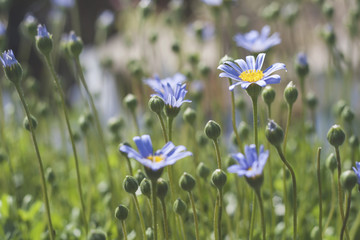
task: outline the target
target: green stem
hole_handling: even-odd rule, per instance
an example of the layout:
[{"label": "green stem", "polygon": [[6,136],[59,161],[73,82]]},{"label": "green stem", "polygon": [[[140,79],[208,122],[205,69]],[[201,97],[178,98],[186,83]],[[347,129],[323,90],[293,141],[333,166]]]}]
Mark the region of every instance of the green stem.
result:
[{"label": "green stem", "polygon": [[250,230],[249,239],[252,240],[253,238],[254,227],[256,212],[256,206],[255,208],[256,201],[254,193],[252,196],[252,211],[251,215]]},{"label": "green stem", "polygon": [[45,56],[46,63],[50,71],[57,89],[61,98],[61,102],[66,122],[69,135],[71,142],[74,157],[76,172],[77,182],[77,186],[81,204],[83,221],[84,221],[85,232],[86,236],[88,231],[88,226],[86,216],[85,206],[83,196],[81,181],[80,174],[78,157],[74,139],[66,107],[65,100],[64,92],[63,91],[58,78],[55,72],[50,56],[48,55],[49,56]]},{"label": "green stem", "polygon": [[332,219],[334,211],[335,211],[336,192],[336,183],[335,183],[333,174],[331,171],[331,204],[329,214],[326,222],[323,229],[326,231]]},{"label": "green stem", "polygon": [[165,143],[169,142],[168,141],[168,137],[167,136],[165,124],[162,116],[161,113],[157,113],[157,115],[161,125],[163,135]]},{"label": "green stem", "polygon": [[140,136],[140,130],[138,122],[136,117],[136,113],[134,109],[133,111],[132,109],[131,114],[135,128],[136,132],[137,135]]},{"label": "green stem", "polygon": [[180,227],[181,232],[183,239],[184,240],[186,240],[186,236],[185,233],[183,220],[181,216],[177,216],[179,217]]},{"label": "green stem", "polygon": [[213,140],[214,145],[216,154],[217,160],[218,169],[221,169],[221,157],[219,148],[217,140]]},{"label": "green stem", "polygon": [[257,96],[255,97],[250,98],[252,99],[253,109],[253,119],[254,135],[254,140],[256,148],[257,153],[259,148],[258,143],[258,127],[257,120],[258,122],[257,113]]},{"label": "green stem", "polygon": [[133,197],[135,204],[136,208],[140,221],[140,223],[143,235],[143,239],[146,240],[146,231],[145,227],[144,220],[139,204],[136,194],[135,193],[131,195],[133,195]]},{"label": "green stem", "polygon": [[[236,139],[237,143],[239,147],[240,151],[243,150],[243,145],[237,130],[236,118],[235,107],[235,96],[234,91],[229,91],[231,92],[231,96],[232,112],[232,125],[233,129]],[[232,85],[232,81],[229,77],[229,84],[230,86]]]},{"label": "green stem", "polygon": [[124,240],[127,240],[127,234],[125,221],[121,221],[122,228],[123,232]]},{"label": "green stem", "polygon": [[267,239],[266,238],[266,227],[264,213],[263,202],[262,200],[260,188],[257,188],[256,190],[255,188],[255,192],[258,199],[259,207],[260,205],[261,221],[262,228],[263,240]]},{"label": "green stem", "polygon": [[271,104],[267,104],[268,114],[268,118],[271,119]]},{"label": "green stem", "polygon": [[344,218],[342,227],[341,229],[340,240],[343,240],[343,236],[346,229],[346,224],[349,216],[351,201],[351,190],[349,190],[348,193],[348,199],[346,209],[346,213]]},{"label": "green stem", "polygon": [[194,200],[193,195],[191,191],[188,192],[188,193],[190,200],[192,206],[194,219],[195,225],[196,240],[197,240],[201,239],[199,237],[199,233],[198,222],[196,209]]},{"label": "green stem", "polygon": [[168,141],[172,141],[172,127],[173,119],[172,117],[168,117]]},{"label": "green stem", "polygon": [[321,147],[318,148],[317,157],[317,176],[318,180],[319,194],[319,224],[320,240],[322,240],[322,193],[321,180],[321,176],[320,161]]},{"label": "green stem", "polygon": [[164,227],[165,235],[165,239],[167,240],[169,239],[168,230],[168,223],[167,218],[166,205],[164,199],[160,199],[160,200],[162,207]]},{"label": "green stem", "polygon": [[15,84],[15,86],[21,100],[23,106],[30,126],[30,130],[35,150],[37,156],[40,173],[41,182],[43,197],[45,205],[46,214],[48,222],[48,226],[50,234],[50,238],[51,240],[55,240],[55,231],[52,224],[50,207],[49,202],[47,189],[46,184],[44,171],[43,164],[38,146],[36,137],[32,123],[31,119],[31,115],[26,103],[22,89],[19,85],[20,84]]},{"label": "green stem", "polygon": [[290,172],[292,177],[293,189],[293,239],[295,240],[297,235],[297,190],[295,173],[291,165],[286,159],[282,151],[280,145],[276,146],[277,151],[281,159],[286,166]]},{"label": "green stem", "polygon": [[289,127],[291,122],[291,121],[292,105],[288,104],[288,111],[287,122],[285,132],[284,139],[283,148],[283,152],[286,152],[287,139]]},{"label": "green stem", "polygon": [[223,199],[222,189],[218,189],[218,200],[219,198],[218,205],[218,213],[217,211],[218,218],[217,216],[218,220],[217,223],[218,233],[219,239],[222,239],[221,221],[222,217],[222,213]]},{"label": "green stem", "polygon": [[132,177],[133,176],[133,172],[130,160],[127,156],[125,156],[127,163],[129,171],[129,173]]},{"label": "green stem", "polygon": [[219,197],[218,195],[215,202],[214,217],[213,226],[214,230],[214,234],[215,240],[219,240],[220,238],[219,234],[218,221],[217,215],[219,211]]},{"label": "green stem", "polygon": [[154,236],[154,240],[156,240],[158,239],[157,228],[157,201],[156,194],[157,180],[155,179],[156,180],[151,180],[151,189],[152,207],[152,224]]}]

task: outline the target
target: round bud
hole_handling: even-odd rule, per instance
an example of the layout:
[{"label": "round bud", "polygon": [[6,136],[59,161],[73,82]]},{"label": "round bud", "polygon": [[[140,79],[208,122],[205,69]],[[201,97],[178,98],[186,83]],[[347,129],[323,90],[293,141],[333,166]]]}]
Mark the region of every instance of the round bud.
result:
[{"label": "round bud", "polygon": [[168,184],[163,178],[159,178],[157,181],[157,186],[156,191],[157,197],[161,198],[159,199],[164,199],[168,191]]},{"label": "round bud", "polygon": [[125,191],[131,194],[135,194],[135,192],[136,192],[138,188],[138,184],[135,178],[131,176],[126,176],[123,182],[123,187]]},{"label": "round bud", "polygon": [[134,176],[138,184],[140,184],[144,178],[146,178],[145,174],[139,169],[138,169]]},{"label": "round bud", "polygon": [[35,17],[31,15],[27,15],[24,19],[21,24],[22,24],[23,28],[25,31],[26,35],[32,39],[37,35],[37,29],[38,21]]},{"label": "round bud", "polygon": [[269,85],[268,85],[263,89],[262,94],[262,98],[265,103],[269,106],[274,101],[276,94],[276,93],[274,89],[274,88]]},{"label": "round bud", "polygon": [[248,124],[246,122],[242,121],[243,122],[240,122],[238,129],[239,134],[240,138],[245,140],[246,139],[248,138],[250,131]]},{"label": "round bud", "polygon": [[48,37],[42,37],[36,36],[36,46],[40,53],[41,53],[45,56],[48,57],[51,51],[52,51],[53,45],[52,36]]},{"label": "round bud", "polygon": [[345,139],[345,134],[341,127],[338,125],[333,125],[329,130],[327,134],[327,139],[332,146],[337,147],[338,147],[343,144],[343,143]]},{"label": "round bud", "polygon": [[165,104],[163,100],[162,98],[161,100],[161,98],[157,96],[152,96],[154,97],[151,97],[148,103],[150,110],[158,114],[160,114],[163,110]]},{"label": "round bud", "polygon": [[190,54],[188,57],[188,61],[190,64],[191,65],[197,65],[199,62],[199,55],[195,53],[194,54]]},{"label": "round bud", "polygon": [[38,124],[37,120],[34,116],[30,115],[31,122],[31,126],[30,125],[29,121],[27,117],[24,118],[23,125],[26,130],[31,131],[31,127],[32,127],[33,131],[34,130],[36,129]]},{"label": "round bud", "polygon": [[183,117],[184,121],[185,121],[191,125],[193,126],[195,122],[196,118],[196,111],[193,109],[189,107],[184,111]]},{"label": "round bud", "polygon": [[322,7],[322,11],[325,16],[327,17],[325,18],[331,19],[333,16],[334,12],[334,8],[332,4],[328,1],[327,1],[323,3]]},{"label": "round bud", "polygon": [[173,43],[171,47],[171,49],[174,53],[178,54],[180,51],[180,43],[176,41],[176,42]]},{"label": "round bud", "polygon": [[129,211],[127,207],[123,205],[120,204],[115,210],[115,217],[120,221],[125,221],[128,216],[128,211]]},{"label": "round bud", "polygon": [[298,53],[295,59],[295,69],[297,73],[297,75],[301,78],[299,79],[304,79],[305,77],[309,72],[309,67],[306,54],[301,52],[299,53]]},{"label": "round bud", "polygon": [[354,188],[357,183],[357,177],[354,171],[348,170],[342,173],[341,172],[340,180],[343,188],[349,191],[350,191]]},{"label": "round bud", "polygon": [[19,84],[21,82],[23,73],[23,70],[19,62],[15,63],[10,66],[7,66],[3,67],[5,74],[6,78],[15,84]]},{"label": "round bud", "polygon": [[73,31],[71,32],[70,33],[70,39],[67,46],[68,46],[69,53],[73,56],[73,57],[78,58],[83,49],[83,43],[80,37],[76,36],[76,35]]},{"label": "round bud", "polygon": [[148,227],[145,233],[146,234],[146,238],[148,238],[145,240],[153,240],[154,239],[154,235],[153,230],[151,227]]},{"label": "round bud", "polygon": [[149,180],[145,178],[141,181],[140,185],[140,189],[143,195],[147,196],[149,199],[151,196],[151,184]]},{"label": "round bud", "polygon": [[315,94],[311,92],[307,94],[306,99],[307,104],[310,109],[313,110],[315,109],[318,103],[318,100]]},{"label": "round bud", "polygon": [[334,45],[336,40],[336,36],[333,28],[331,25],[327,25],[322,29],[321,34],[321,35],[328,45],[332,46]]},{"label": "round bud", "polygon": [[124,99],[124,102],[127,108],[132,112],[134,112],[138,102],[137,101],[137,97],[136,99],[135,95],[131,94],[127,94]]},{"label": "round bud", "polygon": [[236,108],[240,111],[244,110],[246,107],[246,102],[244,98],[240,96],[240,97],[237,98],[235,104]]},{"label": "round bud", "polygon": [[152,44],[155,44],[157,42],[158,38],[158,34],[155,32],[151,33],[151,34],[149,38],[149,42]]},{"label": "round bud", "polygon": [[91,230],[88,237],[88,240],[106,240],[107,238],[106,233],[104,231],[100,230]]},{"label": "round bud", "polygon": [[180,215],[184,214],[186,211],[187,207],[186,203],[181,199],[179,198],[176,200],[175,201],[173,205],[173,208],[174,212]]},{"label": "round bud", "polygon": [[196,171],[197,175],[204,179],[205,180],[206,180],[210,173],[210,169],[202,162],[200,162],[197,167]]},{"label": "round bud", "polygon": [[281,145],[283,141],[284,135],[282,128],[272,120],[269,120],[265,132],[267,140],[273,145],[275,146],[279,146]]},{"label": "round bud", "polygon": [[221,128],[219,124],[212,120],[210,120],[206,125],[204,130],[207,137],[215,141],[216,141],[219,136],[220,136],[221,132]]},{"label": "round bud", "polygon": [[207,78],[211,72],[211,68],[207,65],[203,64],[205,63],[200,63],[199,66],[199,70],[201,75],[205,78]]},{"label": "round bud", "polygon": [[151,129],[154,124],[154,119],[152,115],[148,112],[146,112],[143,117],[144,121],[144,125],[148,128]]},{"label": "round bud", "polygon": [[334,154],[332,152],[327,158],[325,163],[327,168],[330,169],[331,173],[332,172],[337,168],[337,160]]},{"label": "round bud", "polygon": [[355,149],[359,147],[359,140],[357,136],[356,135],[352,135],[349,139],[349,143],[351,147],[351,148]]},{"label": "round bud", "polygon": [[85,134],[88,130],[90,126],[90,124],[85,115],[81,115],[78,120],[78,123],[82,132]]},{"label": "round bud", "polygon": [[50,167],[46,169],[46,173],[45,174],[47,182],[50,182],[48,183],[53,184],[55,181],[55,172],[54,174],[52,167],[51,169]]},{"label": "round bud", "polygon": [[196,182],[194,178],[189,174],[185,172],[184,172],[182,176],[180,177],[179,182],[179,186],[185,191],[186,191],[190,192],[195,186]]},{"label": "round bud", "polygon": [[353,120],[355,116],[354,112],[349,108],[351,107],[345,106],[343,110],[342,109],[341,117],[343,120],[349,123],[351,123]]},{"label": "round bud", "polygon": [[343,100],[339,100],[334,106],[334,110],[333,108],[334,114],[338,117],[340,117],[344,108],[346,107],[344,106],[347,106],[346,102]]},{"label": "round bud", "polygon": [[223,64],[228,61],[232,62],[235,60],[233,58],[227,55],[226,55],[222,57],[219,62],[219,65]]},{"label": "round bud", "polygon": [[225,184],[227,180],[227,176],[224,171],[221,170],[221,169],[217,169],[213,172],[211,180],[214,185],[219,189],[223,189],[222,188]]},{"label": "round bud", "polygon": [[284,91],[284,97],[287,103],[291,106],[293,105],[296,100],[298,96],[298,91],[296,87],[293,83],[291,80],[291,83],[290,81]]},{"label": "round bud", "polygon": [[196,140],[198,144],[200,147],[204,147],[208,142],[208,138],[201,132],[197,132],[196,135]]},{"label": "round bud", "polygon": [[108,120],[108,126],[109,130],[113,133],[117,133],[124,125],[124,119],[120,117],[113,117]]}]

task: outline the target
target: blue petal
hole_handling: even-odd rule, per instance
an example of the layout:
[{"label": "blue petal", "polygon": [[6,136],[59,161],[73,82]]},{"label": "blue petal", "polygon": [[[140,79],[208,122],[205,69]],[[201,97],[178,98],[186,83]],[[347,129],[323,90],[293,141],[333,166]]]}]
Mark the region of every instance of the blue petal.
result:
[{"label": "blue petal", "polygon": [[219,74],[219,77],[223,77],[221,78],[225,77],[230,78],[237,81],[240,81],[240,78],[237,76],[231,74],[229,73],[223,72]]},{"label": "blue petal", "polygon": [[256,63],[255,68],[257,70],[261,70],[261,69],[263,65],[266,54],[265,53],[262,53],[258,54],[258,55],[256,59]]},{"label": "blue petal", "polygon": [[244,82],[240,81],[238,82],[237,82],[233,84],[230,86],[229,85],[229,90],[232,91],[233,91],[236,86],[240,84],[241,84],[241,87]]},{"label": "blue petal", "polygon": [[263,87],[267,85],[267,82],[263,80],[258,80],[260,81],[257,81],[254,83],[260,86]]},{"label": "blue petal", "polygon": [[225,64],[230,65],[233,69],[237,71],[239,75],[243,72],[241,68],[233,62],[229,61],[226,61]]},{"label": "blue petal", "polygon": [[279,75],[275,74],[276,75],[272,75],[264,78],[262,80],[266,82],[266,84],[275,84],[280,83],[281,77]]},{"label": "blue petal", "polygon": [[241,86],[243,89],[247,89],[251,84],[254,84],[250,82],[241,82]]},{"label": "blue petal", "polygon": [[239,74],[235,69],[226,64],[220,64],[222,65],[218,66],[218,69],[224,72],[231,74],[235,76],[238,76]]},{"label": "blue petal", "polygon": [[276,63],[274,64],[269,67],[263,72],[265,77],[269,76],[271,74],[276,71],[281,70],[287,70],[286,67],[286,65],[282,63]]},{"label": "blue petal", "polygon": [[235,64],[236,62],[240,67],[242,70],[242,71],[246,71],[250,69],[249,68],[246,62],[242,59],[237,59],[239,60],[235,60]]},{"label": "blue petal", "polygon": [[133,138],[133,140],[135,143],[141,155],[145,158],[149,156],[153,155],[153,150],[151,140],[149,135],[144,135],[140,137],[137,136]]},{"label": "blue petal", "polygon": [[247,55],[246,60],[249,70],[253,70],[257,69],[255,67],[255,60],[254,56],[248,56]]},{"label": "blue petal", "polygon": [[142,155],[141,155],[132,148],[131,147],[126,145],[122,145],[119,149],[120,151],[125,153],[127,154],[129,158],[133,158],[137,160],[138,161],[143,158]]}]

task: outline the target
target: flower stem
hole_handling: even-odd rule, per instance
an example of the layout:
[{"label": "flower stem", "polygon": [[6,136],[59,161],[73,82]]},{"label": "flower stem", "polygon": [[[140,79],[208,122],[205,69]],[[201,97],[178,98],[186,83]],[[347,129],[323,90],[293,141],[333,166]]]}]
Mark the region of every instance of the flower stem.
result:
[{"label": "flower stem", "polygon": [[257,154],[258,152],[258,131],[257,120],[258,122],[257,115],[257,97],[253,97],[252,99],[253,107],[253,119],[254,135],[254,140],[256,148]]},{"label": "flower stem", "polygon": [[287,140],[288,132],[291,121],[292,105],[288,104],[288,111],[287,122],[285,132],[283,146],[283,151],[285,154],[286,150]]},{"label": "flower stem", "polygon": [[15,84],[15,86],[21,100],[23,106],[30,126],[30,130],[35,150],[37,156],[40,173],[41,182],[43,197],[45,205],[45,209],[47,217],[48,222],[48,226],[50,234],[50,238],[51,240],[55,240],[55,232],[53,228],[51,217],[51,214],[49,202],[47,189],[46,184],[44,171],[43,166],[43,164],[38,146],[36,137],[32,123],[31,119],[31,115],[26,103],[22,89],[19,85],[20,84]]},{"label": "flower stem", "polygon": [[127,234],[125,221],[121,221],[122,228],[123,232],[124,240],[127,240]]},{"label": "flower stem", "polygon": [[167,136],[165,124],[162,116],[161,113],[158,113],[157,115],[161,125],[163,135],[165,143],[169,142],[168,141],[168,137]]},{"label": "flower stem", "polygon": [[172,141],[172,129],[173,117],[168,117],[168,141]]},{"label": "flower stem", "polygon": [[219,200],[219,196],[217,196],[215,203],[214,215],[214,219],[213,224],[214,224],[213,229],[214,227],[214,234],[215,240],[219,240],[220,239],[218,225],[218,220],[217,216],[219,209],[219,203],[218,205]]},{"label": "flower stem", "polygon": [[297,235],[297,190],[295,173],[291,165],[286,159],[284,155],[280,146],[281,145],[277,145],[276,148],[279,155],[281,159],[290,172],[292,177],[293,189],[293,239],[295,240]]},{"label": "flower stem", "polygon": [[161,199],[160,200],[162,206],[163,218],[164,225],[165,235],[165,239],[167,240],[169,239],[168,230],[168,222],[167,218],[166,205],[164,200],[163,198]]},{"label": "flower stem", "polygon": [[351,201],[351,190],[349,190],[348,193],[348,199],[346,209],[346,213],[344,218],[342,227],[341,229],[340,240],[343,240],[344,233],[346,229],[346,224],[349,216]]},{"label": "flower stem", "polygon": [[221,169],[221,157],[219,148],[217,140],[213,140],[214,145],[217,158],[217,161],[218,169]]},{"label": "flower stem", "polygon": [[255,191],[256,195],[258,199],[259,207],[260,205],[261,221],[262,228],[263,240],[267,239],[266,238],[266,227],[264,213],[263,202],[262,200],[260,188],[256,188]]},{"label": "flower stem", "polygon": [[218,210],[217,215],[219,216],[217,217],[218,219],[217,229],[218,228],[219,239],[223,238],[221,237],[222,235],[221,224],[222,214],[223,198],[222,189],[218,189],[218,199],[219,199],[218,203],[219,207],[218,205]]},{"label": "flower stem", "polygon": [[253,239],[254,223],[255,223],[256,209],[255,205],[256,203],[255,195],[253,193],[252,195],[252,211],[251,215],[250,228],[249,239],[251,240]]},{"label": "flower stem", "polygon": [[[234,91],[231,91],[231,95],[232,113],[232,125],[233,129],[236,139],[238,145],[240,150],[244,149],[243,148],[243,145],[237,130],[236,118],[235,107],[235,98]],[[232,81],[229,77],[229,85],[232,85]]]},{"label": "flower stem", "polygon": [[153,180],[151,180],[151,189],[152,207],[152,222],[153,226],[154,240],[155,240],[159,239],[156,237],[158,236],[157,231],[157,205],[156,190],[157,180],[155,179]]},{"label": "flower stem", "polygon": [[54,81],[56,87],[59,93],[64,114],[70,139],[71,141],[75,164],[77,180],[77,186],[81,204],[82,214],[83,219],[84,223],[85,232],[86,236],[88,231],[88,226],[86,216],[85,206],[83,196],[81,181],[80,174],[78,157],[74,139],[69,119],[67,109],[66,111],[65,98],[64,93],[62,89],[58,78],[55,72],[50,56],[48,55],[49,56],[45,56],[46,63],[50,71]]},{"label": "flower stem", "polygon": [[136,208],[140,221],[140,223],[143,235],[143,239],[145,240],[146,238],[146,231],[143,217],[139,204],[136,194],[134,193],[133,195],[132,193],[134,201]]},{"label": "flower stem", "polygon": [[317,157],[317,176],[318,180],[319,196],[319,226],[320,240],[322,240],[322,193],[321,180],[321,176],[320,161],[321,147],[318,148]]},{"label": "flower stem", "polygon": [[336,194],[336,183],[335,183],[333,174],[331,171],[331,204],[329,214],[326,222],[323,229],[324,229],[325,232],[330,223],[332,219],[335,208]]},{"label": "flower stem", "polygon": [[194,219],[195,225],[196,240],[199,240],[200,239],[199,236],[198,222],[196,209],[194,200],[193,195],[191,191],[188,192],[190,200],[192,206]]}]

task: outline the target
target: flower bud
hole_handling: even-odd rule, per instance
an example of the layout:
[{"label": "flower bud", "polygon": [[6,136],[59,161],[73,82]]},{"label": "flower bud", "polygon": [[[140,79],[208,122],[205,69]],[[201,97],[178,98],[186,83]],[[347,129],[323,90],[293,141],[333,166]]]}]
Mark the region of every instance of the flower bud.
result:
[{"label": "flower bud", "polygon": [[342,113],[343,110],[347,105],[345,101],[341,99],[342,100],[339,100],[334,106],[334,110],[333,108],[334,114],[338,117],[340,117]]},{"label": "flower bud", "polygon": [[171,47],[171,49],[174,53],[178,54],[179,53],[181,49],[180,48],[180,43],[176,41],[176,42],[173,43]]},{"label": "flower bud", "polygon": [[106,233],[101,230],[91,230],[89,234],[88,240],[106,240],[107,238]]},{"label": "flower bud", "polygon": [[211,72],[211,68],[207,65],[203,64],[205,63],[200,63],[198,69],[199,67],[199,71],[202,77],[203,76],[205,78],[207,78]]},{"label": "flower bud", "polygon": [[27,14],[21,24],[25,33],[28,37],[32,39],[36,36],[37,32],[37,30],[38,20],[32,15],[28,14],[28,16]]},{"label": "flower bud", "polygon": [[128,216],[128,211],[129,211],[127,207],[123,205],[120,204],[116,209],[115,212],[115,217],[120,221],[125,221]]},{"label": "flower bud", "polygon": [[151,129],[154,124],[154,119],[152,115],[148,112],[146,112],[143,117],[143,119],[145,127]]},{"label": "flower bud", "polygon": [[191,65],[197,65],[199,62],[199,55],[195,53],[194,54],[190,54],[188,57],[188,61],[190,64]]},{"label": "flower bud", "polygon": [[32,130],[36,130],[38,124],[37,120],[34,116],[30,115],[31,122],[31,126],[30,128],[30,124],[29,121],[27,117],[24,118],[23,125],[26,130],[31,131],[31,127],[32,127]]},{"label": "flower bud", "polygon": [[135,194],[135,192],[136,192],[138,188],[138,184],[135,178],[131,176],[126,176],[123,182],[123,187],[125,191],[131,194]]},{"label": "flower bud", "polygon": [[223,64],[227,61],[229,61],[233,62],[235,60],[233,58],[227,55],[226,55],[222,57],[219,62],[219,65]]},{"label": "flower bud", "polygon": [[85,134],[88,130],[90,127],[90,123],[86,117],[85,115],[81,115],[79,118],[78,123],[82,132]]},{"label": "flower bud", "polygon": [[159,114],[163,111],[165,103],[164,102],[161,98],[157,96],[152,96],[154,97],[151,97],[148,103],[150,110],[158,114]]},{"label": "flower bud", "polygon": [[176,214],[181,215],[185,213],[186,211],[187,207],[186,203],[181,199],[179,198],[176,200],[175,201],[173,205],[173,209]]},{"label": "flower bud", "polygon": [[336,36],[333,28],[332,25],[328,25],[324,26],[321,32],[321,35],[325,41],[328,45],[332,46],[334,45],[336,40]]},{"label": "flower bud", "polygon": [[197,175],[204,179],[205,180],[206,180],[210,173],[210,169],[202,162],[200,162],[197,167],[196,171]]},{"label": "flower bud", "polygon": [[184,111],[183,117],[184,121],[185,121],[191,125],[193,126],[195,122],[196,118],[196,111],[193,109],[189,107]]},{"label": "flower bud", "polygon": [[140,189],[143,195],[147,196],[149,199],[151,196],[151,184],[149,180],[145,178],[141,181],[140,185]]},{"label": "flower bud", "polygon": [[139,185],[142,181],[145,177],[146,178],[145,174],[139,169],[138,169],[134,176],[138,184]]},{"label": "flower bud", "polygon": [[157,42],[158,38],[158,34],[155,32],[151,33],[151,34],[149,38],[149,42],[152,44],[155,44]]},{"label": "flower bud", "polygon": [[327,139],[332,146],[337,147],[338,147],[343,144],[343,143],[345,139],[345,134],[341,127],[338,125],[333,125],[329,130],[327,135]]},{"label": "flower bud", "polygon": [[208,142],[208,138],[201,132],[197,132],[196,135],[196,140],[198,144],[200,147],[204,147]]},{"label": "flower bud", "polygon": [[357,177],[354,171],[348,170],[342,173],[341,172],[340,181],[341,183],[343,188],[349,191],[350,191],[354,188],[357,183]]},{"label": "flower bud", "polygon": [[51,169],[50,167],[46,169],[46,173],[45,174],[47,182],[51,184],[51,185],[54,184],[55,180],[55,172],[54,174],[52,167]]},{"label": "flower bud", "polygon": [[343,110],[342,109],[341,118],[348,123],[351,123],[353,120],[355,116],[353,111],[349,108],[351,107],[345,106]]},{"label": "flower bud", "polygon": [[265,103],[266,103],[269,107],[274,100],[276,95],[276,94],[275,90],[269,85],[268,85],[263,89],[262,94],[262,98]]},{"label": "flower bud", "polygon": [[327,1],[323,3],[322,8],[322,12],[325,16],[326,18],[331,19],[333,16],[334,12],[334,8],[332,4],[333,3],[331,3],[328,1]]},{"label": "flower bud", "polygon": [[179,185],[184,191],[188,191],[189,192],[194,188],[196,183],[194,178],[189,174],[185,172],[184,172],[182,176],[180,177],[179,181]]},{"label": "flower bud", "polygon": [[246,139],[248,138],[250,131],[248,124],[246,122],[242,121],[243,122],[240,122],[238,129],[240,138],[245,140]]},{"label": "flower bud", "polygon": [[166,181],[162,178],[159,178],[157,181],[157,186],[156,191],[157,197],[161,198],[159,199],[164,199],[168,191],[168,185]]},{"label": "flower bud", "polygon": [[71,31],[70,34],[68,43],[67,47],[68,46],[69,53],[75,58],[78,58],[83,49],[83,43],[80,37],[77,36],[74,31]]},{"label": "flower bud", "polygon": [[225,184],[227,180],[227,176],[224,171],[221,170],[221,169],[217,169],[213,172],[211,180],[214,185],[219,189],[223,189],[222,188]]},{"label": "flower bud", "polygon": [[309,108],[309,109],[314,110],[316,107],[318,103],[318,100],[315,94],[311,92],[307,94],[306,99],[307,104]]},{"label": "flower bud", "polygon": [[148,238],[145,240],[153,240],[154,239],[154,235],[153,230],[151,227],[148,227],[145,233],[146,234],[146,238]]},{"label": "flower bud", "polygon": [[36,46],[40,53],[42,53],[45,57],[49,57],[49,55],[52,50],[53,46],[52,35],[48,33],[47,29],[46,29],[45,25],[43,25],[39,24],[37,30],[36,42]]},{"label": "flower bud", "polygon": [[349,143],[351,147],[351,148],[356,149],[359,147],[359,140],[357,136],[356,135],[352,135],[349,139]]},{"label": "flower bud", "polygon": [[124,119],[120,117],[113,117],[108,120],[108,126],[109,130],[113,133],[117,133],[124,125]]},{"label": "flower bud", "polygon": [[327,168],[330,169],[331,173],[332,172],[337,168],[337,160],[334,154],[332,152],[327,158],[325,163]]},{"label": "flower bud", "polygon": [[6,50],[0,57],[1,62],[3,66],[4,71],[6,78],[15,84],[20,84],[20,83],[22,79],[23,70],[20,64],[16,59],[12,50]]},{"label": "flower bud", "polygon": [[298,96],[298,91],[296,87],[293,83],[291,80],[291,83],[290,81],[284,91],[284,97],[287,103],[291,106],[293,105],[296,100]]},{"label": "flower bud", "polygon": [[221,133],[221,128],[219,124],[212,120],[210,120],[206,125],[204,130],[207,137],[215,141],[217,140]]},{"label": "flower bud", "polygon": [[124,99],[124,102],[127,108],[132,112],[134,112],[138,102],[137,101],[137,97],[136,99],[135,95],[131,94],[127,94]]},{"label": "flower bud", "polygon": [[297,74],[300,78],[301,79],[305,78],[306,76],[309,72],[309,67],[306,54],[301,52],[297,54],[295,61],[295,69]]},{"label": "flower bud", "polygon": [[267,140],[273,145],[275,146],[279,146],[282,144],[284,136],[282,128],[272,120],[269,120],[265,132]]}]

